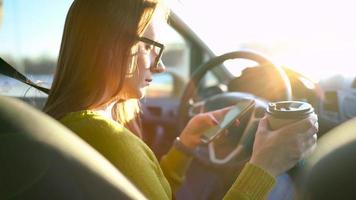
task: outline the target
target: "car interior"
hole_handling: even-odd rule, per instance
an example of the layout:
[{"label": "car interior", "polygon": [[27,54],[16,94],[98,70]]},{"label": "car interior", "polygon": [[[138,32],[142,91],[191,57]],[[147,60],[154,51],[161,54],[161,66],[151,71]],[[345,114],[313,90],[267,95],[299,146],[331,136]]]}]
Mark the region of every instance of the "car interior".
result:
[{"label": "car interior", "polygon": [[[252,110],[240,120],[240,126],[229,128],[227,133],[207,144],[200,145],[193,153],[194,159],[186,175],[186,180],[175,195],[175,199],[221,199],[235,180],[244,165],[250,159],[255,134],[259,121],[264,115],[269,102],[288,100],[304,101],[312,105],[319,119],[318,145],[314,153],[303,160],[303,164],[277,177],[277,184],[268,196],[269,200],[291,199],[356,199],[356,178],[353,172],[356,167],[354,156],[356,148],[356,72],[351,50],[356,49],[356,37],[352,38],[352,33],[356,33],[348,24],[352,18],[351,4],[345,0],[327,2],[322,9],[317,3],[302,2],[290,5],[281,1],[271,1],[264,3],[237,1],[236,5],[224,0],[218,6],[209,1],[199,17],[193,17],[198,4],[201,8],[202,1],[182,1],[168,1],[172,9],[162,41],[167,45],[162,59],[168,69],[165,73],[154,75],[154,80],[141,101],[143,139],[159,159],[167,152],[190,118],[197,114],[233,105],[243,100],[254,100],[256,104]],[[53,2],[46,0],[38,0],[31,3],[15,0],[0,0],[0,14],[4,13],[0,28],[0,154],[0,199],[146,199],[115,167],[95,150],[69,130],[41,111],[46,101],[55,69],[65,15],[72,1]],[[246,9],[260,11],[257,19],[246,17]],[[284,21],[275,13],[259,7],[267,7],[273,11],[279,11],[283,14],[289,14]],[[214,26],[198,27],[208,18]],[[330,13],[335,13],[333,20],[324,19]],[[307,17],[303,18],[294,15],[303,11]],[[217,42],[213,36],[226,34]],[[234,8],[242,14],[234,16]],[[320,17],[313,15],[317,7]],[[297,28],[289,31],[287,24]],[[298,28],[306,31],[293,33]],[[34,33],[41,28],[42,34]],[[239,25],[231,26],[233,20]],[[321,47],[315,50],[313,45]],[[210,31],[214,34],[205,36]],[[305,68],[292,67],[300,65]]]}]

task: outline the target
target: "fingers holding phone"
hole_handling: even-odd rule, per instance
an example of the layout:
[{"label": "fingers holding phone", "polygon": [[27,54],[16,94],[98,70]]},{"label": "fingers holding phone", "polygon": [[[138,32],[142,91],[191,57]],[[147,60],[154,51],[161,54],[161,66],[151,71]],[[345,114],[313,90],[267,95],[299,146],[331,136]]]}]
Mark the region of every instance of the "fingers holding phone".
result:
[{"label": "fingers holding phone", "polygon": [[198,145],[202,143],[209,143],[215,138],[224,133],[230,126],[235,125],[239,126],[239,119],[247,113],[253,108],[254,108],[255,102],[254,100],[240,100],[237,104],[221,109],[204,113],[199,114],[195,116],[189,121],[187,125],[182,132],[180,136],[181,142],[189,148],[194,148]]},{"label": "fingers holding phone", "polygon": [[224,109],[211,112],[211,116],[213,117],[218,116],[219,118],[217,125],[216,125],[212,127],[206,131],[201,135],[201,141],[204,143],[208,143],[212,141],[212,140],[225,132],[231,126],[235,124],[235,125],[239,125],[239,119],[240,119],[252,109],[255,105],[255,101],[253,100],[242,100],[240,101],[234,105]]}]

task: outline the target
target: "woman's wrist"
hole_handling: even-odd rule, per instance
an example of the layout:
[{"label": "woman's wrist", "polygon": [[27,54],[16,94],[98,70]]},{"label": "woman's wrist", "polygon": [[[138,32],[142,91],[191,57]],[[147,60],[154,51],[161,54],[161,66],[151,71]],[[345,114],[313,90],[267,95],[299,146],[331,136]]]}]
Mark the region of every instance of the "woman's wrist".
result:
[{"label": "woman's wrist", "polygon": [[192,155],[192,154],[194,150],[194,148],[191,148],[182,143],[181,139],[179,138],[181,137],[176,137],[176,139],[174,141],[173,146],[178,150],[188,155]]},{"label": "woman's wrist", "polygon": [[187,137],[183,134],[182,133],[179,137],[180,142],[185,146],[190,149],[193,150],[200,144],[200,141],[196,141],[196,139],[188,136]]},{"label": "woman's wrist", "polygon": [[249,162],[250,163],[262,169],[271,175],[271,176],[276,177],[278,174],[275,170],[270,167],[269,168],[267,164],[266,166],[266,163],[260,160],[253,157],[252,157]]}]

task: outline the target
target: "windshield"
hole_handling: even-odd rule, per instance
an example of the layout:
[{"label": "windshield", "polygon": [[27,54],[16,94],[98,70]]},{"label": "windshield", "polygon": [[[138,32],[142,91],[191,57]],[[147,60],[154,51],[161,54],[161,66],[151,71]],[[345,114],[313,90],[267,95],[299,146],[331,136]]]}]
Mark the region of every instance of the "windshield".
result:
[{"label": "windshield", "polygon": [[[237,0],[204,1],[200,0],[181,0],[178,5],[173,6],[173,10],[188,24],[216,55],[243,49],[248,49],[260,52],[279,64],[285,65],[317,81],[321,79],[335,74],[350,75],[356,75],[356,61],[354,57],[356,50],[356,27],[353,22],[356,17],[354,10],[356,3],[351,0],[332,0],[328,1],[320,0],[301,0],[297,1],[279,0],[260,1],[254,0],[245,1]],[[240,69],[232,66],[226,66],[232,74],[238,73]]]},{"label": "windshield", "polygon": [[[327,1],[319,0],[301,0],[297,1],[279,0],[260,1],[254,0],[245,1],[235,0],[205,1],[201,0],[168,0],[168,4],[177,15],[197,34],[216,55],[243,49],[253,50],[267,56],[273,61],[291,68],[317,81],[323,78],[338,74],[345,75],[356,75],[356,59],[352,59],[356,51],[356,27],[353,22],[356,17],[354,10],[356,3],[351,0],[331,0]],[[58,53],[65,16],[72,0],[66,0],[56,1],[55,7],[52,0],[21,1],[17,0],[5,0],[3,5],[5,14],[0,33],[0,55],[13,64],[20,67],[26,64],[36,64],[36,69],[27,67],[26,74],[35,74],[38,69],[38,64],[31,62],[35,57],[49,73],[53,73],[54,67],[44,67],[48,66],[55,66],[55,61]],[[241,69],[232,64],[226,64],[227,69],[233,74],[238,75]],[[19,61],[21,57],[30,58],[24,61]]]}]

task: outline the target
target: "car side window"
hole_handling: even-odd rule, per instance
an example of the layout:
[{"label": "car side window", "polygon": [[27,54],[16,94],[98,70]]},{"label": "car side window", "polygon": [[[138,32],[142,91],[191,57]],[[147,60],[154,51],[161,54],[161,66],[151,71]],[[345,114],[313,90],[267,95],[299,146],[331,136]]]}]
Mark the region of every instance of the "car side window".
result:
[{"label": "car side window", "polygon": [[[7,0],[3,2],[3,18],[0,30],[0,56],[6,61],[13,66],[20,72],[26,75],[29,79],[38,84],[45,87],[50,88],[56,65],[63,29],[66,14],[73,0],[49,1],[40,0],[36,1]],[[41,108],[46,100],[47,95],[17,80],[0,75],[0,95],[16,97],[26,101],[35,106]]]},{"label": "car side window", "polygon": [[[14,1],[4,1],[3,9],[5,14],[0,31],[0,56],[22,73],[36,83],[49,88],[51,86],[57,60],[65,17],[72,0],[65,0],[57,2],[45,1],[25,2],[27,1],[12,0]],[[190,52],[188,43],[179,33],[169,26],[163,29],[161,41],[166,44],[166,47],[162,59],[167,69],[166,73],[154,75],[154,81],[147,91],[147,97],[175,97],[179,96],[184,88],[185,84],[189,79]],[[11,96],[28,100],[32,98],[32,103],[36,103],[36,98],[45,98],[46,95],[22,83],[10,78],[0,75],[0,95]]]}]

